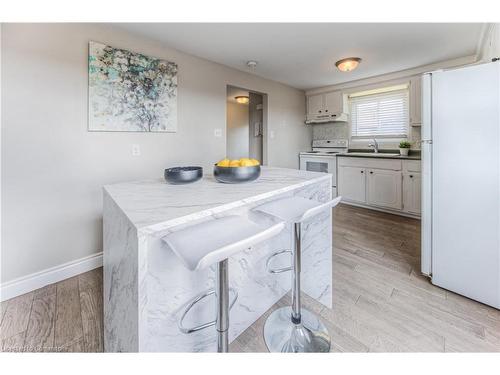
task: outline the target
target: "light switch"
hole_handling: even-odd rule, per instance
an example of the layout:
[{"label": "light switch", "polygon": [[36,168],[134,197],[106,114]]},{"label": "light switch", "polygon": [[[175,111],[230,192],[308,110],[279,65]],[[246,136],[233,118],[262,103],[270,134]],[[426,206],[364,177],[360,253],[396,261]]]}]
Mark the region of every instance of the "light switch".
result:
[{"label": "light switch", "polygon": [[271,130],[269,136],[270,134],[270,139],[274,139],[275,137],[275,131],[273,130]]},{"label": "light switch", "polygon": [[218,128],[215,128],[214,131],[214,136],[218,138],[222,137],[222,129]]},{"label": "light switch", "polygon": [[139,144],[132,144],[132,156],[139,156],[141,155],[141,151],[140,146]]}]

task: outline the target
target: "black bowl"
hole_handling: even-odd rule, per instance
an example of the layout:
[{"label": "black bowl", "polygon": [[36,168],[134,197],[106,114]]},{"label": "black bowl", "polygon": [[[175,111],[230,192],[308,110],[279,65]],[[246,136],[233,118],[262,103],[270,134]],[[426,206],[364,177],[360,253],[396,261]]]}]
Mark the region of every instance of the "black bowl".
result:
[{"label": "black bowl", "polygon": [[185,184],[197,181],[203,177],[203,171],[202,167],[194,166],[189,166],[187,167],[176,167],[165,169],[164,176],[165,180],[171,184]]},{"label": "black bowl", "polygon": [[228,183],[240,183],[252,181],[257,179],[260,175],[261,170],[260,165],[256,166],[240,167],[220,167],[216,165],[214,167],[214,176],[219,182]]}]

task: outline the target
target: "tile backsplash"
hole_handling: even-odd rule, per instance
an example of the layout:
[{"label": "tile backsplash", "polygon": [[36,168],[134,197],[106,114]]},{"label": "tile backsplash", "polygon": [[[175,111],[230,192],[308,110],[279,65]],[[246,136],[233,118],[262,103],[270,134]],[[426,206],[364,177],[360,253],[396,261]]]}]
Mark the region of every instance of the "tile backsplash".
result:
[{"label": "tile backsplash", "polygon": [[348,123],[329,123],[327,124],[318,124],[312,125],[313,135],[313,140],[330,139],[350,139],[349,132],[349,127]]},{"label": "tile backsplash", "polygon": [[421,147],[420,140],[421,142],[421,127],[410,127],[410,141],[412,144],[412,149],[420,149]]}]

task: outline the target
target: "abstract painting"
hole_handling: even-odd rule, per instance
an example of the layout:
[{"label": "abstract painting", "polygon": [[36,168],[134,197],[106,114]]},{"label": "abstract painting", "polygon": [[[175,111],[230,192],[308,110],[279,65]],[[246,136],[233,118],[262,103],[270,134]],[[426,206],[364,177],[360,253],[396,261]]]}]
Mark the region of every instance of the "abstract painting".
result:
[{"label": "abstract painting", "polygon": [[89,131],[123,131],[146,132],[177,132],[177,67],[175,63],[112,47],[96,42],[89,42]]}]

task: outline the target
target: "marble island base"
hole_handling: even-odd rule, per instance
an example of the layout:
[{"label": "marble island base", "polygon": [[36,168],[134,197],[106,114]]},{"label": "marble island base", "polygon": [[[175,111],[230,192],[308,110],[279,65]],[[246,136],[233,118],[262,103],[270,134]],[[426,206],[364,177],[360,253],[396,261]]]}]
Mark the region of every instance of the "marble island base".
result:
[{"label": "marble island base", "polygon": [[[279,168],[263,168],[261,177],[256,181],[247,184],[229,185],[218,183],[210,175],[195,184],[180,186],[168,185],[160,180],[154,180],[112,185],[104,187],[104,330],[105,352],[211,352],[216,350],[216,336],[214,326],[188,335],[180,331],[178,324],[186,303],[214,286],[214,267],[194,272],[187,270],[161,238],[172,231],[207,220],[235,214],[257,221],[272,221],[268,217],[252,212],[252,208],[271,200],[294,195],[325,202],[331,198],[331,175]],[[238,292],[238,297],[230,313],[230,342],[237,337],[289,291],[291,286],[291,273],[270,274],[266,268],[266,261],[271,254],[279,250],[290,249],[292,242],[292,228],[290,224],[282,233],[268,241],[229,258],[229,285]],[[326,212],[303,224],[302,291],[330,308],[332,301],[332,237],[331,212]],[[215,318],[215,298],[211,296],[206,298],[189,312],[184,322],[184,326],[195,326]],[[275,266],[288,266],[290,258],[285,254],[276,259]]]}]

